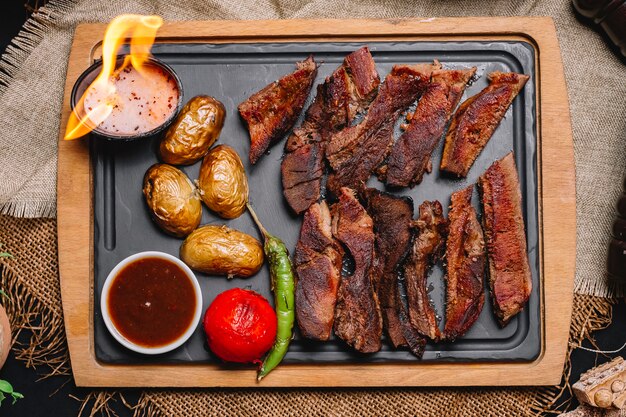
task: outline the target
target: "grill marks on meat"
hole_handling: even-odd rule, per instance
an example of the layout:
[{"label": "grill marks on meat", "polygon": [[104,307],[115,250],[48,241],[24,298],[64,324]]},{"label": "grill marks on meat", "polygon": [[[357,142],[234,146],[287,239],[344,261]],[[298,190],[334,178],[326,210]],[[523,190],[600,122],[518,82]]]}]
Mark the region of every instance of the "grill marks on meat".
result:
[{"label": "grill marks on meat", "polygon": [[444,332],[446,340],[453,340],[464,335],[475,322],[480,314],[484,304],[484,286],[483,281],[486,260],[485,249],[485,244],[481,227],[477,219],[476,212],[471,203],[473,185],[465,189],[452,194],[449,216],[449,232],[446,250],[447,269],[446,280],[446,320]]},{"label": "grill marks on meat", "polygon": [[479,179],[479,187],[481,191],[484,216],[483,220],[487,242],[487,246],[489,258],[490,288],[495,313],[501,326],[505,326],[511,318],[521,311],[529,298],[532,287],[531,275],[528,261],[524,221],[522,213],[520,187],[513,153],[509,153],[502,159],[494,163]]},{"label": "grill marks on meat", "polygon": [[451,174],[464,178],[477,157],[489,140],[502,119],[508,108],[528,80],[530,76],[514,73],[493,72],[488,75],[489,85],[479,93],[462,103],[454,116],[446,137],[440,169]]},{"label": "grill marks on meat", "polygon": [[286,144],[281,170],[284,193],[286,199],[292,209],[299,214],[303,212],[320,197],[324,166],[323,159],[327,140],[331,134],[347,126],[357,114],[365,110],[376,94],[380,81],[371,53],[366,46],[346,56],[342,65],[327,78],[324,83],[318,86],[316,98],[307,111],[302,125],[293,131]]},{"label": "grill marks on meat", "polygon": [[354,273],[350,276],[343,276],[340,284],[335,313],[335,333],[349,345],[359,352],[366,353],[376,352],[381,349],[382,319],[378,299],[370,276],[374,258],[374,235],[372,219],[366,212],[354,195],[354,191],[343,187],[338,194],[338,201],[332,208],[332,232],[335,237],[344,244],[354,259],[355,267]]},{"label": "grill marks on meat", "polygon": [[441,67],[438,63],[430,65],[396,65],[387,76],[363,121],[357,125],[347,127],[331,136],[327,146],[325,155],[333,171],[329,174],[327,187],[335,196],[342,187],[361,189],[369,177],[372,171],[380,165],[387,155],[393,142],[393,130],[395,122],[402,112],[408,108],[426,88],[429,82],[432,71]]},{"label": "grill marks on meat", "polygon": [[301,332],[304,337],[319,340],[328,340],[332,331],[337,294],[341,277],[341,273],[343,250],[339,243],[332,237],[330,212],[326,204],[323,200],[321,203],[314,203],[305,213],[299,238],[294,255],[294,265],[298,279],[296,285],[295,299],[296,315]]},{"label": "grill marks on meat", "polygon": [[[363,193],[364,197],[367,202],[366,209],[374,222],[375,242],[375,258],[372,279],[380,304],[384,326],[394,347],[407,345],[405,333],[410,332],[415,333],[408,320],[402,321],[399,315],[401,306],[397,277],[398,269],[410,248],[412,233],[411,229],[413,213],[413,203],[410,198],[397,196],[368,187]],[[409,335],[409,339],[420,339],[418,334]]]},{"label": "grill marks on meat", "polygon": [[300,114],[311,89],[317,73],[317,66],[311,54],[305,61],[297,62],[295,71],[270,84],[250,97],[239,105],[238,109],[241,116],[247,123],[251,142],[249,157],[251,163],[255,164],[266,151],[271,144],[281,139],[294,125]]},{"label": "grill marks on meat", "polygon": [[281,167],[281,173],[283,189],[283,193],[292,210],[298,214],[304,212],[310,205],[320,198],[322,178],[324,169],[323,158],[324,153],[321,135],[317,131],[300,128],[294,131],[289,140],[299,141],[301,146],[295,147],[284,155]]},{"label": "grill marks on meat", "polygon": [[435,311],[430,303],[427,290],[427,275],[432,265],[439,261],[444,254],[445,242],[447,231],[447,222],[443,215],[442,205],[437,201],[426,201],[419,206],[419,218],[415,223],[417,230],[417,235],[414,241],[409,258],[405,265],[405,280],[407,293],[410,321],[412,325],[418,332],[434,341],[438,341],[442,336],[436,321]]},{"label": "grill marks on meat", "polygon": [[421,183],[425,171],[430,172],[432,167],[431,158],[432,153],[441,138],[454,110],[458,104],[469,81],[476,71],[476,67],[466,70],[439,70],[433,72],[430,83],[426,91],[422,96],[410,121],[408,128],[393,145],[387,166],[386,176],[387,184],[394,187],[406,187]]}]

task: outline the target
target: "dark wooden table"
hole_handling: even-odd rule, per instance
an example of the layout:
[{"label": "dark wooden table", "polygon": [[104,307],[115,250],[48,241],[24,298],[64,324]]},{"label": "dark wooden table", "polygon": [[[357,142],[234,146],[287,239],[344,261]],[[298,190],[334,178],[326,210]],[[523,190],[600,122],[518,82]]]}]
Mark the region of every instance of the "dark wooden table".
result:
[{"label": "dark wooden table", "polygon": [[[18,362],[11,353],[7,362],[0,371],[0,379],[9,380],[13,385],[15,390],[21,392],[26,397],[13,405],[7,399],[0,409],[0,416],[30,417],[71,416],[77,416],[81,403],[72,397],[83,398],[87,396],[91,390],[76,387],[71,377],[67,376],[55,377],[39,380],[42,374],[46,373],[48,369],[26,369],[24,362]],[[4,52],[13,37],[17,35],[22,25],[28,17],[28,13],[24,5],[25,0],[0,0],[0,51]],[[626,306],[622,300],[614,310],[614,321],[608,329],[597,332],[595,336],[598,344],[602,348],[608,350],[616,349],[623,343],[626,336]],[[572,383],[578,380],[581,373],[593,366],[605,362],[618,354],[606,356],[584,351],[579,349],[572,353],[572,372],[570,378]],[[112,403],[113,408],[120,417],[130,416],[133,414],[119,403]],[[125,390],[124,395],[132,403],[138,399],[139,394],[138,390]]]}]

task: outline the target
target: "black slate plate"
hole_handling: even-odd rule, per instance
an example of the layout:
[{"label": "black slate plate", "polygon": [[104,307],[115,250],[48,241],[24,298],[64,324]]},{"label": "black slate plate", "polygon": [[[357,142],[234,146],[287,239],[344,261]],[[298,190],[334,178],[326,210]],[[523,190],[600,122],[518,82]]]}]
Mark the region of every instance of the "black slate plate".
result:
[{"label": "black slate plate", "polygon": [[[394,64],[430,62],[437,58],[447,68],[478,67],[478,79],[467,89],[463,99],[475,94],[487,85],[486,75],[494,70],[522,72],[532,77],[516,99],[490,141],[478,158],[465,180],[452,180],[440,177],[437,167],[441,157],[441,144],[434,153],[432,173],[416,188],[399,193],[413,197],[416,208],[424,200],[438,199],[447,207],[452,192],[473,183],[495,161],[514,149],[520,177],[527,234],[528,253],[532,271],[533,289],[527,308],[503,329],[498,327],[488,298],[477,322],[463,338],[452,344],[429,344],[422,360],[426,362],[451,361],[533,361],[541,352],[538,198],[536,159],[535,57],[533,48],[524,42],[369,42],[381,78],[385,76]],[[197,94],[209,94],[223,102],[228,112],[226,123],[218,142],[232,145],[242,157],[249,177],[251,201],[268,230],[282,238],[291,251],[295,247],[301,220],[291,213],[282,196],[280,165],[284,140],[278,144],[254,166],[250,166],[247,157],[249,146],[248,134],[236,111],[236,106],[254,92],[294,69],[294,63],[312,53],[321,65],[316,83],[322,82],[341,62],[346,54],[363,46],[358,43],[287,43],[283,44],[157,44],[153,49],[154,55],[173,67],[183,82],[185,101]],[[151,221],[141,193],[143,175],[149,166],[157,161],[156,142],[115,144],[91,138],[94,190],[94,247],[95,305],[94,311],[96,356],[99,361],[120,364],[216,362],[217,358],[208,351],[201,325],[186,344],[171,353],[150,357],[136,354],[119,345],[106,330],[99,309],[101,288],[109,272],[123,258],[140,251],[157,250],[177,255],[182,241],[165,235]],[[325,343],[305,341],[296,334],[284,363],[396,362],[417,360],[408,351],[392,349],[385,339],[381,352],[369,355],[355,353],[337,338]],[[267,267],[252,278],[227,280],[198,273],[206,308],[218,293],[233,287],[251,288],[272,300]],[[437,266],[428,280],[432,287],[431,297],[440,315],[444,310],[443,271]],[[245,215],[227,222],[229,226],[260,237],[249,216]],[[221,224],[226,222],[204,208],[203,223]],[[200,163],[182,169],[193,179],[197,178]],[[384,185],[372,176],[368,185],[383,189]],[[476,192],[473,205],[480,211]]]}]

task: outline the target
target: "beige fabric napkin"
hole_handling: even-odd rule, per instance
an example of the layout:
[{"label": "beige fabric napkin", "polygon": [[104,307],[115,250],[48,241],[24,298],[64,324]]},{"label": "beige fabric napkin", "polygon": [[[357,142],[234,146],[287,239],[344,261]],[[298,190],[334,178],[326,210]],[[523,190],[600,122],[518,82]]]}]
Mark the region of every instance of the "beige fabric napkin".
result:
[{"label": "beige fabric napkin", "polygon": [[68,55],[76,25],[82,22],[106,22],[120,13],[159,14],[167,20],[212,19],[344,18],[351,17],[386,18],[479,15],[548,15],[555,19],[561,45],[569,92],[574,135],[577,177],[578,244],[576,290],[581,293],[605,296],[611,294],[604,277],[604,262],[614,207],[626,165],[626,67],[607,47],[600,35],[577,20],[569,0],[480,1],[443,0],[366,0],[356,1],[296,0],[292,1],[180,0],[51,0],[48,5],[35,14],[1,59],[0,70],[0,213],[26,217],[54,217],[56,212],[56,155],[61,103]]}]

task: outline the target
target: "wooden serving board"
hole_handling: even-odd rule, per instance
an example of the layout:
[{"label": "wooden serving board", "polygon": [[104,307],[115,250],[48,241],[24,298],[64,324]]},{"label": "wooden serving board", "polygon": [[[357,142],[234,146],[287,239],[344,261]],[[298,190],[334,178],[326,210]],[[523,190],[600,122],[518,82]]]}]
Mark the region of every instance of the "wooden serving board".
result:
[{"label": "wooden serving board", "polygon": [[573,150],[567,96],[559,48],[553,20],[541,17],[517,17],[513,18],[450,18],[399,20],[355,20],[215,21],[166,23],[160,30],[157,42],[174,43],[355,42],[400,41],[523,41],[534,47],[535,69],[538,196],[541,329],[541,353],[533,362],[460,362],[424,363],[420,361],[397,363],[283,364],[260,383],[256,383],[254,369],[227,369],[214,364],[112,364],[100,362],[96,358],[94,336],[94,291],[93,168],[87,141],[63,141],[63,131],[68,118],[70,93],[75,79],[97,58],[105,24],[84,24],[77,28],[69,60],[59,140],[58,193],[58,241],[61,286],[66,329],[75,382],[79,386],[229,386],[234,387],[257,386],[455,386],[504,385],[555,385],[560,381],[568,340],[573,293],[576,230]]}]

